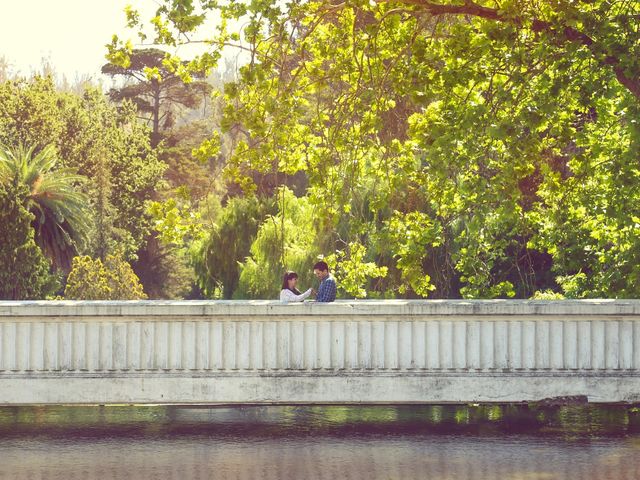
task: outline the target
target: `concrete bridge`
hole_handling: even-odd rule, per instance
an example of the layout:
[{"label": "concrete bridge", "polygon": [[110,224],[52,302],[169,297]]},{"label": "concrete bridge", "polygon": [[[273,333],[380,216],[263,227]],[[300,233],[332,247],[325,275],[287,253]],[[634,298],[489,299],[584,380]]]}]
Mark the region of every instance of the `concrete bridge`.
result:
[{"label": "concrete bridge", "polygon": [[586,396],[590,402],[640,402],[640,300],[542,301],[391,301],[348,301],[331,304],[284,304],[268,301],[0,302],[0,405],[34,404],[185,403],[209,404],[382,403],[517,402],[564,396]]}]

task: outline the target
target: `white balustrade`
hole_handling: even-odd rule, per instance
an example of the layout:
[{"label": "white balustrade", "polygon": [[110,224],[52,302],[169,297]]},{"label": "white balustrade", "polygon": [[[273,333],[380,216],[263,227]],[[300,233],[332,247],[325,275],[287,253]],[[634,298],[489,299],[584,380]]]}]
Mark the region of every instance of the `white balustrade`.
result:
[{"label": "white balustrade", "polygon": [[[585,395],[595,401],[636,401],[640,399],[640,301],[402,301],[349,301],[330,304],[283,304],[271,302],[0,302],[0,403],[24,403],[75,402],[73,394],[84,385],[97,391],[94,399],[90,390],[83,391],[76,403],[127,402],[292,402],[356,402],[509,401],[534,400],[544,396]],[[318,394],[318,386],[307,387],[313,378],[330,390]],[[68,395],[53,392],[72,386]],[[145,380],[154,393],[144,392]],[[159,397],[163,385],[170,389]],[[19,391],[8,392],[9,385]]]}]

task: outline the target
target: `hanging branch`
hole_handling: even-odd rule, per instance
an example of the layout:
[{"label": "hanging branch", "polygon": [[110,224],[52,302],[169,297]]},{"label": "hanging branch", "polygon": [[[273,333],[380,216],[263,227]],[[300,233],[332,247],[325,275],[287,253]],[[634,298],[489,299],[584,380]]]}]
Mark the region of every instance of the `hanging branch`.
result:
[{"label": "hanging branch", "polygon": [[[401,3],[413,5],[427,12],[433,16],[446,15],[464,15],[512,24],[518,26],[529,23],[534,32],[544,32],[556,37],[562,41],[580,44],[586,47],[600,65],[612,68],[617,80],[633,94],[640,101],[640,74],[636,72],[628,72],[619,57],[606,52],[606,46],[602,45],[586,34],[570,26],[555,26],[549,22],[536,18],[526,19],[521,16],[509,16],[502,14],[499,10],[479,5],[468,0],[462,5],[437,4],[427,0],[395,0]],[[385,3],[389,0],[378,0],[379,3]]]}]

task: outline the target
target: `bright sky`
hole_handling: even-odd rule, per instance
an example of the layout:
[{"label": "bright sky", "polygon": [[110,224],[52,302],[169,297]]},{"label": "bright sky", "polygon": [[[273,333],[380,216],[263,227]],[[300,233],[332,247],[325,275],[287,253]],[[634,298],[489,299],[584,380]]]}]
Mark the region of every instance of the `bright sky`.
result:
[{"label": "bright sky", "polygon": [[100,68],[105,62],[105,44],[109,43],[113,34],[136,41],[134,34],[125,28],[124,8],[128,3],[140,11],[142,20],[151,18],[157,5],[153,0],[0,0],[0,57],[4,56],[11,66],[11,72],[27,76],[34,70],[40,70],[43,58],[48,58],[59,75],[64,75],[71,81],[78,75],[89,75],[96,79],[100,79]]}]

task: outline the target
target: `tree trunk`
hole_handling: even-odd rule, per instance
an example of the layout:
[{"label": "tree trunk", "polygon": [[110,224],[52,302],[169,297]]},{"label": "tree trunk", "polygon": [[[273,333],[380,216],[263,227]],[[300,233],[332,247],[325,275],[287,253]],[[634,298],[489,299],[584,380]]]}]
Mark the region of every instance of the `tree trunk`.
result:
[{"label": "tree trunk", "polygon": [[153,123],[151,141],[151,145],[154,149],[159,144],[160,140],[159,124],[160,112],[160,87],[159,83],[157,79],[152,79],[153,89]]}]

